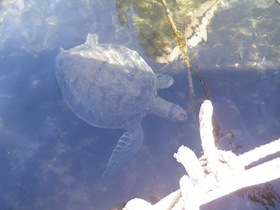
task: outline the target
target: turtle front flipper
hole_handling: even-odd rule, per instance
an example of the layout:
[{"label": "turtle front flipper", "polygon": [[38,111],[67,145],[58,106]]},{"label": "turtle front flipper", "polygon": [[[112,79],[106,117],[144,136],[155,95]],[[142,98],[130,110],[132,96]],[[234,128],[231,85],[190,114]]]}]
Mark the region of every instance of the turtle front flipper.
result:
[{"label": "turtle front flipper", "polygon": [[138,125],[134,127],[126,132],[120,137],[114,150],[112,153],[108,163],[106,169],[103,174],[103,180],[112,176],[129,161],[136,153],[140,147],[143,141],[144,136],[143,131],[141,124],[136,124]]},{"label": "turtle front flipper", "polygon": [[173,85],[174,81],[173,77],[169,76],[170,75],[160,73],[156,73],[155,75],[157,79],[156,82],[156,88],[159,89],[164,89],[168,88]]}]

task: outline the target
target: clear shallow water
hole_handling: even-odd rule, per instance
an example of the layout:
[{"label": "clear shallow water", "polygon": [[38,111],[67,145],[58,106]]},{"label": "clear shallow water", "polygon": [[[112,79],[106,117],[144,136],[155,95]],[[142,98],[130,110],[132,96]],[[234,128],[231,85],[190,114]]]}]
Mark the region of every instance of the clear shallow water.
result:
[{"label": "clear shallow water", "polygon": [[[101,43],[123,44],[139,52],[154,69],[173,74],[175,81],[174,86],[159,93],[163,98],[177,103],[189,110],[187,84],[184,67],[180,59],[166,66],[157,64],[144,55],[144,50],[138,44],[132,23],[129,28],[120,28],[114,2],[110,2],[62,1],[25,1],[25,5],[18,3],[14,5],[18,10],[6,10],[7,6],[1,7],[2,11],[11,11],[8,15],[2,16],[0,56],[0,127],[0,159],[1,173],[0,177],[1,209],[101,209],[109,209],[137,196],[149,200],[160,198],[178,188],[178,179],[185,172],[172,156],[181,144],[189,145],[199,156],[201,149],[196,127],[192,121],[185,124],[178,124],[153,116],[146,117],[142,123],[145,134],[144,144],[137,155],[126,168],[106,183],[101,184],[100,179],[114,145],[123,131],[106,129],[93,128],[79,119],[71,112],[63,101],[54,73],[54,59],[61,47],[67,49],[84,42],[87,33],[98,33]],[[241,43],[224,42],[221,30],[209,36],[208,42],[198,48],[200,53],[199,62],[205,79],[212,93],[212,101],[222,124],[223,130],[232,130],[235,134],[234,144],[242,146],[241,153],[279,137],[280,105],[279,91],[280,87],[280,76],[275,58],[275,51],[272,46],[278,47],[277,40],[264,42],[264,38],[251,38],[253,44],[266,45],[269,50],[260,51],[257,61],[261,62],[264,56],[273,63],[267,68],[253,68],[245,70],[246,65],[232,69],[232,64],[238,61],[238,56],[225,56],[234,60],[219,57],[223,48],[215,48],[215,43],[223,43],[224,47],[234,54]],[[264,209],[262,206],[245,201],[233,194],[225,198],[204,207],[205,209],[228,208],[228,202],[232,203],[232,209]],[[239,13],[240,17],[233,16],[229,21],[238,21],[243,13],[240,5],[235,6],[233,14]],[[198,82],[194,78],[199,103],[204,98]],[[213,28],[217,27],[223,16],[222,10],[213,21]],[[217,60],[211,59],[211,49],[217,51]],[[273,182],[274,188],[279,191],[279,182]],[[270,11],[276,21],[277,14],[274,9]],[[263,31],[264,29],[252,28],[252,33],[256,31]],[[221,146],[228,148],[228,139]],[[133,12],[129,12],[129,22]],[[226,37],[230,35],[228,27]],[[236,34],[233,29],[232,34]]]}]

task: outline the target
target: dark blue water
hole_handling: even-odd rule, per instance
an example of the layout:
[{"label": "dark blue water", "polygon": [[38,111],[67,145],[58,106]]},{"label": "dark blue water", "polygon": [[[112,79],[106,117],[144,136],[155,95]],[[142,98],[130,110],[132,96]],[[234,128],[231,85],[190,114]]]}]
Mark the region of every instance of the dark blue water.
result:
[{"label": "dark blue water", "polygon": [[[145,56],[143,48],[139,47],[133,25],[128,28],[120,27],[115,8],[115,2],[61,1],[31,1],[21,1],[7,6],[2,2],[1,12],[11,12],[2,16],[0,27],[1,40],[0,51],[0,183],[0,210],[34,209],[51,210],[61,209],[74,210],[79,209],[104,210],[123,205],[127,201],[138,196],[152,202],[163,197],[178,188],[178,180],[185,172],[172,156],[182,144],[189,146],[200,156],[201,150],[196,123],[192,121],[188,95],[188,86],[182,61],[178,60],[164,66]],[[139,52],[156,71],[161,68],[175,77],[175,84],[170,88],[159,92],[160,96],[185,108],[190,114],[190,122],[181,124],[170,122],[157,116],[147,116],[142,122],[145,135],[144,144],[134,159],[114,177],[105,183],[101,183],[101,177],[111,153],[123,130],[116,130],[95,128],[82,121],[73,114],[64,102],[54,74],[54,60],[61,46],[66,49],[83,43],[88,32],[99,34],[101,43],[123,44]],[[217,29],[220,23],[224,28],[210,35],[207,43],[199,47],[198,63],[211,92],[215,111],[221,122],[223,131],[231,130],[235,135],[234,139],[227,138],[220,144],[223,149],[234,149],[234,146],[240,146],[239,153],[245,152],[257,146],[279,138],[280,112],[280,75],[276,60],[278,42],[274,37],[280,32],[276,31],[267,39],[263,39],[265,28],[252,28],[252,37],[248,38],[250,45],[257,45],[259,54],[257,60],[250,60],[245,55],[239,56],[236,48],[241,47],[240,42],[233,44],[228,39],[228,33],[237,34],[233,29],[229,30],[231,22],[225,23],[225,13],[234,15],[227,21],[240,21],[241,14],[245,15],[241,5],[235,5],[234,10],[221,11],[213,21],[213,28]],[[231,209],[264,209],[263,205],[243,199],[233,194],[202,207],[205,209],[229,209],[228,203],[232,202]],[[252,20],[260,12],[266,19],[269,12],[274,15],[275,7],[251,9]],[[196,77],[194,77],[197,109],[205,97]],[[280,193],[278,180],[271,183],[276,194]],[[278,24],[272,17],[267,25],[271,27]],[[252,66],[254,62],[261,64],[264,58],[266,66]],[[278,209],[280,204],[276,199],[272,199]],[[238,62],[242,65],[234,68],[234,62]],[[132,11],[128,15],[131,22]],[[214,44],[223,43],[222,47]],[[239,16],[234,16],[239,11]],[[217,56],[212,56],[214,51]]]}]

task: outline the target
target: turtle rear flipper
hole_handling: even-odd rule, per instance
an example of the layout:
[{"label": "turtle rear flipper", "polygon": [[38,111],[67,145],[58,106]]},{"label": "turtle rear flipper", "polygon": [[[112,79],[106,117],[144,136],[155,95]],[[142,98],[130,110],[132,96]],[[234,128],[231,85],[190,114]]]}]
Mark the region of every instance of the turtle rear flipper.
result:
[{"label": "turtle rear flipper", "polygon": [[130,160],[136,153],[140,147],[143,141],[144,136],[142,128],[140,124],[138,125],[132,129],[131,129],[126,132],[120,137],[114,150],[112,153],[106,168],[103,174],[103,181],[112,176]]}]

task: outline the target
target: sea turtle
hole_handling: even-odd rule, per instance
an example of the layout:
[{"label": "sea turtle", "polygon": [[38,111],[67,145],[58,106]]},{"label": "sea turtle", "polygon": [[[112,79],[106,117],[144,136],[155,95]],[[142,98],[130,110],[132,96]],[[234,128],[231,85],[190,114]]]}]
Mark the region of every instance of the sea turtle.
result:
[{"label": "sea turtle", "polygon": [[135,154],[142,143],[144,135],[141,125],[141,120],[148,114],[154,114],[178,122],[185,122],[187,119],[187,114],[185,110],[178,105],[166,101],[157,95],[157,88],[167,88],[173,84],[173,78],[164,74],[155,74],[150,67],[137,52],[120,45],[106,44],[98,44],[98,35],[89,33],[85,43],[68,50],[61,49],[56,58],[56,76],[62,92],[65,101],[72,111],[80,118],[93,126],[114,129],[122,128],[127,131],[120,138],[110,158],[103,177],[107,177],[113,174],[131,158]]}]

